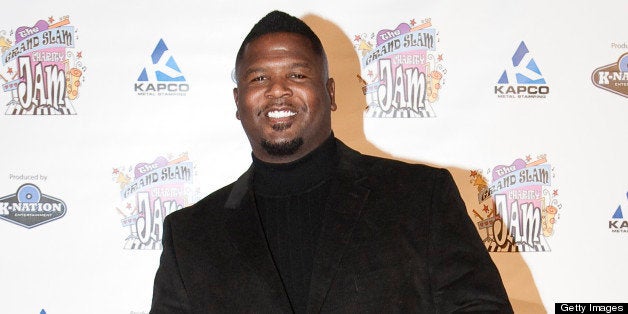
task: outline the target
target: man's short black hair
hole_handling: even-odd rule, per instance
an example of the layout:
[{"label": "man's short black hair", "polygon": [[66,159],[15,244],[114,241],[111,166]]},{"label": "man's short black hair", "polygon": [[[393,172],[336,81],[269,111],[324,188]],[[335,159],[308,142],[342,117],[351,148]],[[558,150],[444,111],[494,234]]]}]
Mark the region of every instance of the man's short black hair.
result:
[{"label": "man's short black hair", "polygon": [[311,28],[300,19],[284,12],[275,10],[269,13],[255,24],[243,41],[236,57],[236,65],[238,64],[243,56],[244,50],[247,44],[264,35],[271,33],[286,32],[299,34],[304,36],[311,42],[313,51],[324,59],[322,60],[326,65],[326,56],[321,42],[317,35],[313,32]]}]

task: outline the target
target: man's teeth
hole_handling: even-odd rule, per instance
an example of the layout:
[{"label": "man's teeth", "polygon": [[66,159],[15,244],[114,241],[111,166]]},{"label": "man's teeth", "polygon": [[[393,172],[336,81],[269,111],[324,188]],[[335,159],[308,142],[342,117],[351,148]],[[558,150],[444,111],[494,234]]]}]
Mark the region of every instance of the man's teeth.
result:
[{"label": "man's teeth", "polygon": [[277,111],[272,111],[268,112],[267,116],[271,118],[283,118],[292,116],[296,115],[296,113],[292,111],[286,110],[275,110]]}]

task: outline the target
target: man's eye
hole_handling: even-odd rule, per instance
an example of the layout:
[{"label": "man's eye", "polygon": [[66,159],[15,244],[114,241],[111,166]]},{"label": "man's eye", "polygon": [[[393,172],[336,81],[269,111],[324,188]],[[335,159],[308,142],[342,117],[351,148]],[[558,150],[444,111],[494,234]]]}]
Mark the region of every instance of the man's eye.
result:
[{"label": "man's eye", "polygon": [[294,78],[301,79],[305,78],[305,76],[301,74],[295,73],[289,75],[291,76],[289,77]]},{"label": "man's eye", "polygon": [[251,79],[251,82],[260,82],[265,80],[267,78],[264,76],[256,76],[258,77],[253,77],[255,78]]}]

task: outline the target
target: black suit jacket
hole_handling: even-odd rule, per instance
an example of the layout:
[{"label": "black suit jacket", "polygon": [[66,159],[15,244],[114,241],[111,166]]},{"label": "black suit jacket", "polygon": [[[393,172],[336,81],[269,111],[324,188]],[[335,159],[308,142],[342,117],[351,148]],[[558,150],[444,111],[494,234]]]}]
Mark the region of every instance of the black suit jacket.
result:
[{"label": "black suit jacket", "polygon": [[[314,261],[307,313],[445,313],[466,311],[510,313],[512,310],[498,272],[468,215],[451,175],[446,170],[363,155],[337,142],[340,160],[325,213]],[[163,251],[155,279],[151,313],[291,313],[290,304],[265,239],[251,189],[251,168],[235,182],[211,194],[194,205],[170,214],[164,221]]]}]

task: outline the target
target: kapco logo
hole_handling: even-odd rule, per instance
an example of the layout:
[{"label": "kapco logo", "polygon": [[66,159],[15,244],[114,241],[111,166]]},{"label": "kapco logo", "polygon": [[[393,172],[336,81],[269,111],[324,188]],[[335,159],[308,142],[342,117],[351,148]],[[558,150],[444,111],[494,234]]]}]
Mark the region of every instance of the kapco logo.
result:
[{"label": "kapco logo", "polygon": [[503,72],[498,81],[498,85],[494,86],[494,93],[500,98],[546,98],[546,95],[549,94],[550,90],[540,70],[527,47],[525,43],[522,41],[512,57],[512,62]]},{"label": "kapco logo", "polygon": [[[623,214],[621,205],[619,205],[615,211],[615,212],[612,217],[608,222],[608,227],[611,232],[618,233],[628,233],[628,220],[625,220]],[[627,201],[628,199],[628,192],[626,195]]]},{"label": "kapco logo", "polygon": [[150,61],[141,72],[134,86],[134,90],[138,95],[145,96],[185,96],[189,90],[189,86],[186,81],[174,58],[165,43],[163,39],[160,39],[153,52]]},{"label": "kapco logo", "polygon": [[20,186],[15,194],[8,195],[0,198],[0,219],[5,220],[29,229],[60,218],[64,216],[67,210],[66,204],[61,200],[48,195],[42,194],[39,188],[33,184],[28,183]]}]

